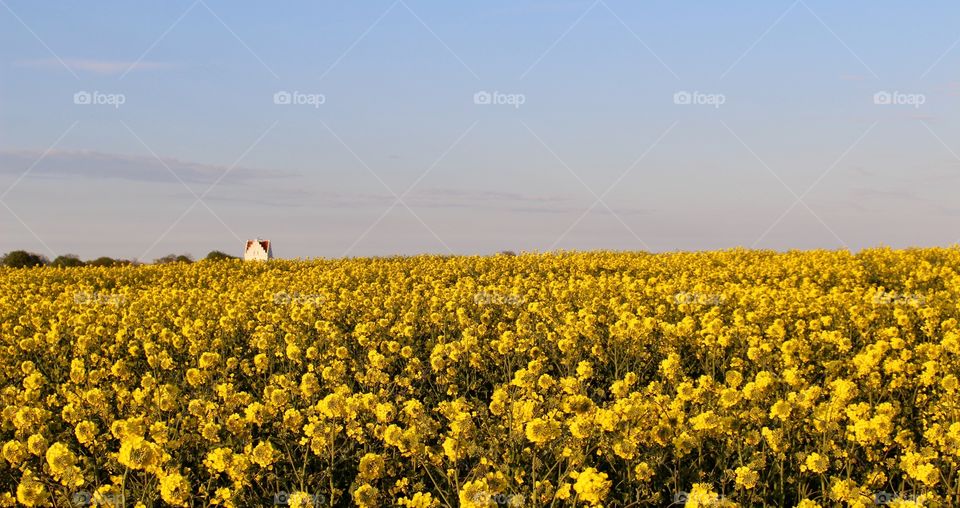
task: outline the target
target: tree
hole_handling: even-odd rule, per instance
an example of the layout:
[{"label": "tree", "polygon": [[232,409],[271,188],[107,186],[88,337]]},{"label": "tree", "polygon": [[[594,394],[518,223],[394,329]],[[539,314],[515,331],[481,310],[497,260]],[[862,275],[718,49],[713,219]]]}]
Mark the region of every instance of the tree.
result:
[{"label": "tree", "polygon": [[103,256],[90,261],[86,264],[89,266],[102,267],[108,267],[117,266],[130,263],[120,260],[116,260],[107,256]]},{"label": "tree", "polygon": [[232,256],[221,251],[215,250],[208,253],[205,259],[211,261],[219,261],[226,260],[239,259],[235,256]]},{"label": "tree", "polygon": [[192,258],[188,255],[180,255],[170,254],[154,260],[154,264],[158,264],[181,263],[191,263],[193,262]]},{"label": "tree", "polygon": [[79,257],[73,254],[65,254],[57,257],[51,262],[51,266],[58,267],[78,267],[86,265]]},{"label": "tree", "polygon": [[9,267],[18,268],[42,266],[48,264],[48,259],[42,255],[21,250],[16,250],[10,252],[3,256],[1,265]]}]

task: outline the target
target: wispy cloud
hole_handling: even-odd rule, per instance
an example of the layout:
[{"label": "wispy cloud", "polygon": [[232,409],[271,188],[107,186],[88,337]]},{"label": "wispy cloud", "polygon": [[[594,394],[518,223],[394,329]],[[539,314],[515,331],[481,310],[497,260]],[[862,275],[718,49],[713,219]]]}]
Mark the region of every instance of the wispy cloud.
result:
[{"label": "wispy cloud", "polygon": [[[582,213],[586,206],[569,196],[557,195],[544,195],[492,190],[468,190],[444,188],[433,188],[413,193],[407,201],[412,207],[437,208],[464,208],[498,210],[520,213],[546,213],[557,214]],[[629,207],[613,207],[619,215],[647,215],[655,212],[651,209]],[[611,213],[607,210],[602,211],[598,209],[593,211],[600,214]]]},{"label": "wispy cloud", "polygon": [[[227,166],[186,161],[162,156],[162,163],[152,156],[127,155],[85,150],[52,150],[42,160],[31,172],[29,178],[84,178],[95,179],[110,178],[130,181],[176,183],[164,164],[184,181],[194,183],[213,183],[229,170]],[[0,150],[0,174],[21,174],[42,154],[34,150]],[[240,184],[260,180],[297,176],[293,173],[270,170],[237,167],[231,171],[222,183]]]},{"label": "wispy cloud", "polygon": [[929,203],[930,200],[917,196],[914,192],[900,189],[884,189],[862,188],[852,188],[851,193],[855,196],[865,198],[871,198],[884,200],[893,199],[924,203]]},{"label": "wispy cloud", "polygon": [[891,207],[891,202],[912,203],[918,207],[916,211],[921,212],[925,209],[941,215],[955,216],[960,215],[960,208],[945,205],[935,199],[918,195],[915,191],[896,188],[894,189],[858,188],[851,189],[851,195],[871,202],[879,206],[875,211],[889,211]]},{"label": "wispy cloud", "polygon": [[216,188],[205,200],[212,202],[251,204],[274,208],[330,208],[334,209],[363,208],[374,206],[384,207],[389,205],[395,197],[387,194],[348,193],[329,191],[314,191],[307,188],[270,188],[258,187],[255,192],[249,193],[232,192],[225,194]]},{"label": "wispy cloud", "polygon": [[[526,214],[581,214],[586,205],[568,196],[527,194],[507,191],[440,188],[431,188],[413,192],[404,201],[413,209],[455,209],[493,211]],[[339,209],[383,208],[391,205],[396,197],[386,193],[365,193],[322,190],[309,190],[309,186],[296,189],[278,188],[267,188],[260,186],[253,192],[238,192],[231,190],[229,194],[214,191],[207,200],[231,203],[253,204],[278,208],[316,208]],[[648,215],[656,212],[651,209],[614,206],[618,215]],[[597,209],[595,213],[606,216],[610,211]]]},{"label": "wispy cloud", "polygon": [[65,59],[61,61],[52,58],[50,59],[43,59],[23,60],[16,62],[17,66],[47,70],[63,70],[64,65],[75,71],[104,75],[119,75],[128,71],[155,71],[175,68],[176,64],[170,62],[142,61],[137,62],[87,59]]},{"label": "wispy cloud", "polygon": [[[232,192],[229,196],[220,196],[215,190],[211,195],[210,200],[232,201],[286,207],[306,206],[328,208],[361,208],[389,206],[395,200],[394,196],[387,193],[342,192],[326,190],[312,191],[302,188],[294,190],[258,188],[255,196],[242,196]],[[509,192],[482,190],[469,190],[442,188],[434,188],[413,192],[405,200],[411,207],[426,208],[513,209],[519,205],[554,204],[571,201],[570,198],[559,196],[540,196]]]},{"label": "wispy cloud", "polygon": [[572,199],[565,196],[556,196],[525,194],[521,193],[489,190],[468,190],[445,188],[428,188],[413,194],[423,200],[452,201],[450,200],[480,202],[502,202],[506,201],[547,203],[568,202]]}]

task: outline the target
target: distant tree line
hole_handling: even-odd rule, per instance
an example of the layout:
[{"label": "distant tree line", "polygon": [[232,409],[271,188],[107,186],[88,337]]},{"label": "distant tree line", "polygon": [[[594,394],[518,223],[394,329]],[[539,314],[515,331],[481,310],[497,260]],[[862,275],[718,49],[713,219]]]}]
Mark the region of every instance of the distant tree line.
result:
[{"label": "distant tree line", "polygon": [[[14,250],[0,257],[0,266],[15,268],[24,268],[48,266],[53,267],[80,267],[84,266],[103,267],[134,265],[144,264],[134,260],[116,259],[105,256],[85,261],[72,254],[59,255],[51,261],[45,256],[35,253],[22,250]],[[186,263],[192,263],[193,259],[189,254],[171,254],[155,259],[153,264]],[[232,256],[217,250],[209,252],[204,259],[210,261],[217,261],[239,259],[235,256]]]}]

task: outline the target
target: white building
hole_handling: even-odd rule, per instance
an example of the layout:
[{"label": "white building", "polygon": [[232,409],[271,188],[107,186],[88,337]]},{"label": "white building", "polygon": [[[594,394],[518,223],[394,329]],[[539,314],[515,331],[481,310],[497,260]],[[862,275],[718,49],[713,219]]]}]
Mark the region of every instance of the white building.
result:
[{"label": "white building", "polygon": [[273,258],[271,243],[269,240],[262,240],[258,238],[256,240],[247,240],[244,255],[244,261],[266,261]]}]

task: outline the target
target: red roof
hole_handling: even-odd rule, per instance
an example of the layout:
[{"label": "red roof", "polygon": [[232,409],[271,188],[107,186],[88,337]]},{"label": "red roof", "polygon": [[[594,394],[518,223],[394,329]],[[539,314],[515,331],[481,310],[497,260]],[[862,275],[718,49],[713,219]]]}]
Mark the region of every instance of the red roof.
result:
[{"label": "red roof", "polygon": [[246,243],[245,250],[249,250],[254,243],[258,242],[261,248],[266,252],[268,252],[270,248],[270,240],[257,240],[259,241],[252,240],[248,240]]}]

